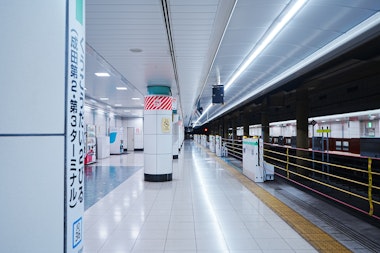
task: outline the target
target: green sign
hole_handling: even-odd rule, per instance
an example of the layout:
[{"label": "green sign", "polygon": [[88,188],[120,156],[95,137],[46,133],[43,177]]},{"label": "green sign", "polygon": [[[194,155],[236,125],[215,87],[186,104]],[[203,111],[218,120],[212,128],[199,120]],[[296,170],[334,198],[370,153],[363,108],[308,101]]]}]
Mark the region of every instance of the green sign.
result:
[{"label": "green sign", "polygon": [[318,128],[317,133],[331,133],[331,129],[319,129]]}]

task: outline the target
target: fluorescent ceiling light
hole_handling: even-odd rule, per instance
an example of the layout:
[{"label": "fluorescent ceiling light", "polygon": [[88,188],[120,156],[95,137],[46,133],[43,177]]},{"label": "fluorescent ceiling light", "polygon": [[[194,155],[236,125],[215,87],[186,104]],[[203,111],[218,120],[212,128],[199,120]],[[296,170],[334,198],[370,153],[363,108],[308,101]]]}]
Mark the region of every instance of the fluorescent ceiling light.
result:
[{"label": "fluorescent ceiling light", "polygon": [[284,121],[274,122],[269,123],[270,126],[280,125],[295,124],[296,124],[296,120],[288,120]]},{"label": "fluorescent ceiling light", "polygon": [[101,102],[102,101],[106,101],[110,99],[106,97],[105,97],[100,97]]},{"label": "fluorescent ceiling light", "polygon": [[116,87],[117,90],[127,90],[127,87]]},{"label": "fluorescent ceiling light", "polygon": [[194,124],[194,125],[198,125],[197,124],[201,118],[205,115],[206,115],[206,114],[208,111],[212,106],[212,104],[209,104],[205,110],[203,112],[201,116],[200,114],[200,116]]},{"label": "fluorescent ceiling light", "polygon": [[[237,79],[248,67],[257,57],[273,40],[279,33],[283,28],[296,14],[305,4],[308,0],[298,0],[291,8],[278,22],[269,32],[258,45],[251,52],[246,59],[240,66],[229,81],[225,84],[224,89],[225,93]],[[198,119],[195,123],[195,126],[205,113],[210,109],[212,104],[211,103]]]},{"label": "fluorescent ceiling light", "polygon": [[371,114],[375,114],[380,113],[380,109],[377,109],[375,110],[362,111],[356,112],[348,113],[331,115],[318,117],[314,117],[313,119],[317,121],[322,120],[332,120],[338,118],[344,118],[357,117],[366,115]]},{"label": "fluorescent ceiling light", "polygon": [[212,120],[222,114],[226,111],[237,106],[241,103],[264,91],[268,88],[272,86],[306,67],[311,65],[324,56],[328,55],[328,54],[342,46],[349,41],[354,39],[373,28],[380,25],[380,13],[376,13],[366,20],[356,26],[320,49],[307,57],[301,61],[291,67],[261,86],[246,95],[240,99],[226,106],[224,110],[212,116],[209,120]]},{"label": "fluorescent ceiling light", "polygon": [[121,104],[116,104],[113,106],[117,107],[121,107],[123,105]]},{"label": "fluorescent ceiling light", "polygon": [[133,96],[132,100],[140,100],[140,98],[134,97]]},{"label": "fluorescent ceiling light", "polygon": [[99,72],[95,73],[96,76],[101,77],[108,77],[111,75],[109,73],[103,72]]},{"label": "fluorescent ceiling light", "polygon": [[306,2],[306,0],[300,0],[295,3],[291,8],[280,20],[275,26],[259,44],[255,48],[249,55],[247,59],[241,65],[238,70],[226,84],[224,88],[225,92],[248,67],[257,57],[273,40],[279,33],[283,28],[296,14],[304,5]]}]

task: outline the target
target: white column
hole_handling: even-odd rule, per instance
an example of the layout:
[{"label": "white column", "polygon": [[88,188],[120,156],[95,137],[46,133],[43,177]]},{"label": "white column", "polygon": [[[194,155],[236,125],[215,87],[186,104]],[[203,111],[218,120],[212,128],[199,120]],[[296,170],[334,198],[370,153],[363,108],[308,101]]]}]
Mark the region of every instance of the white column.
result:
[{"label": "white column", "polygon": [[178,159],[179,149],[179,131],[178,116],[177,114],[173,114],[173,121],[172,138],[172,151],[173,159]]},{"label": "white column", "polygon": [[171,96],[161,95],[150,95],[145,97],[144,118],[144,179],[147,181],[172,181],[172,158],[173,160],[172,151],[172,113]]},{"label": "white column", "polygon": [[84,107],[84,67],[85,62],[84,19],[84,1],[52,1],[48,0],[24,1],[0,1],[0,30],[2,31],[0,49],[2,65],[0,69],[0,197],[1,208],[0,217],[0,252],[81,252],[83,248],[82,231],[83,203]]}]

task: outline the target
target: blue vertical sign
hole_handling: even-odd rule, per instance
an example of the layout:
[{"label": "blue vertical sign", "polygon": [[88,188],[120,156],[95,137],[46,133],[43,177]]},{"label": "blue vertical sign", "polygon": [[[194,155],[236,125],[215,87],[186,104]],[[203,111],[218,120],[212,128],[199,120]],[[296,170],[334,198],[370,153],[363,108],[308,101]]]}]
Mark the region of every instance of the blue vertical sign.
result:
[{"label": "blue vertical sign", "polygon": [[83,252],[83,225],[84,203],[84,144],[85,146],[84,109],[85,75],[85,44],[84,5],[84,0],[68,0],[68,8],[67,17],[68,23],[66,40],[66,120],[65,141],[66,148],[65,153],[65,231],[65,253],[79,253]]}]

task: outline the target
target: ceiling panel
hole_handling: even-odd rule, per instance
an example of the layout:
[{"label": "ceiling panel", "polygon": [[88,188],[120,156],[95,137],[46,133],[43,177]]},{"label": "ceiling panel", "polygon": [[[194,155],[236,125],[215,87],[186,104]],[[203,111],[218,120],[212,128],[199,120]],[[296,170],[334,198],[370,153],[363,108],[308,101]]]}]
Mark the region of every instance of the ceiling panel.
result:
[{"label": "ceiling panel", "polygon": [[[301,10],[249,66],[225,93],[225,103],[223,107],[212,105],[206,115],[201,117],[198,123],[202,124],[233,107],[246,100],[258,95],[258,92],[269,91],[270,89],[268,85],[276,80],[294,66],[336,39],[352,28],[364,21],[379,11],[379,4],[374,1],[335,1],[314,1],[310,0]],[[207,108],[211,103],[211,87],[215,82],[215,76],[222,70],[222,84],[226,84],[237,70],[252,49],[257,46],[271,28],[271,25],[276,23],[284,13],[288,7],[292,5],[294,1],[251,1],[238,1],[235,10],[223,41],[201,98],[202,107]],[[254,18],[258,18],[253,27],[248,25]],[[277,7],[269,9],[269,4]],[[254,28],[259,27],[263,30],[259,31]],[[262,87],[267,87],[264,91]],[[257,8],[260,12],[256,13]]]},{"label": "ceiling panel", "polygon": [[[86,38],[88,45],[86,72],[87,97],[94,107],[105,107],[122,117],[131,117],[142,116],[143,107],[142,102],[148,85],[166,85],[171,87],[173,95],[178,98],[181,115],[186,126],[199,119],[194,113],[199,101],[205,109],[211,102],[212,84],[226,84],[253,49],[258,46],[263,39],[281,18],[286,10],[296,2],[292,0],[242,0],[236,1],[206,0],[86,0]],[[347,32],[379,11],[380,1],[362,0],[309,0],[303,8],[261,53],[225,93],[225,106],[213,105],[206,115],[200,118],[199,123],[202,124],[237,105],[239,100],[250,99],[257,93],[271,90],[268,85],[275,81],[274,86],[282,84],[280,78],[294,66]],[[93,75],[97,71],[106,71],[112,75],[107,78],[100,78]],[[163,4],[168,6],[168,24],[165,23],[165,18]],[[121,93],[115,89],[121,84],[129,88]],[[109,101],[100,101],[100,97],[109,97]],[[131,99],[139,96],[140,100]]]}]

